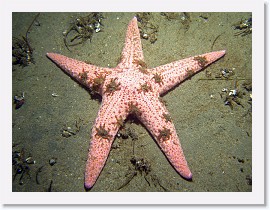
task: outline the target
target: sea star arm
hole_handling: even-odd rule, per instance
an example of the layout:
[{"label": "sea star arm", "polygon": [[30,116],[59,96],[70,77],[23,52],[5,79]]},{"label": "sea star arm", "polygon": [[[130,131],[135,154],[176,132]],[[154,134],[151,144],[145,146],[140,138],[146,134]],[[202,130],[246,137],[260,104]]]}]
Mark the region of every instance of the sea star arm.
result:
[{"label": "sea star arm", "polygon": [[122,103],[124,97],[120,91],[115,91],[113,97],[109,95],[104,97],[101,107],[98,113],[98,116],[95,121],[94,125],[92,129],[92,133],[87,162],[86,161],[85,182],[85,186],[88,190],[94,185],[105,164],[111,148],[111,146],[119,128],[123,125],[125,119],[128,113],[127,105]]},{"label": "sea star arm", "polygon": [[93,65],[64,56],[59,54],[53,53],[47,53],[47,57],[48,57],[58,66],[65,72],[73,78],[74,78],[80,83],[85,86],[89,88],[96,89],[98,93],[100,91],[99,87],[104,81],[106,76],[110,74],[111,74],[111,69],[109,68],[100,67]]},{"label": "sea star arm", "polygon": [[139,28],[138,30],[137,19],[135,16],[130,22],[128,26],[128,27],[125,40],[125,45],[122,52],[120,64],[119,62],[118,67],[120,68],[136,68],[141,65],[144,65],[144,59],[141,42]]},{"label": "sea star arm", "polygon": [[218,51],[204,54],[188,58],[173,62],[154,68],[150,69],[149,72],[153,73],[156,78],[160,78],[160,82],[158,84],[158,90],[159,94],[162,94],[166,92],[186,79],[189,78],[210,64],[214,62],[220,58],[225,54],[225,50],[221,51]]},{"label": "sea star arm", "polygon": [[140,119],[155,139],[157,143],[168,159],[172,165],[181,176],[189,180],[193,179],[192,178],[192,174],[188,166],[178,137],[173,123],[172,122],[168,112],[163,104],[159,101],[157,97],[151,97],[151,100],[146,96],[141,95],[141,102],[138,106],[139,108],[144,110],[139,117]]}]

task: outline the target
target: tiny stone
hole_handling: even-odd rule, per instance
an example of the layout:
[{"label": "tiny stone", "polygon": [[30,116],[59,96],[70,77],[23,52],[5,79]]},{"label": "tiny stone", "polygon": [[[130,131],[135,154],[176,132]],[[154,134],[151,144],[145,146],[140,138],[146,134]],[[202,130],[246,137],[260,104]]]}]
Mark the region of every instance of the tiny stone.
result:
[{"label": "tiny stone", "polygon": [[56,159],[53,158],[49,160],[49,163],[52,167],[55,163],[56,165]]}]

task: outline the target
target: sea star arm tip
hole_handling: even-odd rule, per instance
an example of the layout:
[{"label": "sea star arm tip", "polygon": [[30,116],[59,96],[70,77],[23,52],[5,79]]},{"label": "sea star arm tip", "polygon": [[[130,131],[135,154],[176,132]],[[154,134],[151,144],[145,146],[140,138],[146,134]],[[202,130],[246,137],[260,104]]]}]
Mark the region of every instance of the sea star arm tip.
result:
[{"label": "sea star arm tip", "polygon": [[100,88],[104,81],[106,76],[107,76],[111,73],[111,69],[103,67],[99,67],[82,61],[77,60],[55,53],[46,53],[47,57],[51,60],[67,74],[74,78],[80,83],[88,88],[90,88],[99,93]]},{"label": "sea star arm tip", "polygon": [[139,101],[144,101],[139,104],[139,106],[142,111],[141,115],[139,117],[140,119],[155,139],[157,143],[171,164],[179,174],[183,177],[188,180],[192,179],[192,174],[189,168],[186,160],[178,137],[176,133],[176,130],[172,122],[167,110],[163,104],[156,98],[151,98],[151,101],[145,98]]},{"label": "sea star arm tip", "polygon": [[99,176],[104,166],[109,155],[110,150],[115,137],[119,129],[123,124],[126,117],[128,113],[127,110],[127,106],[122,104],[123,99],[120,92],[115,91],[114,94],[118,94],[117,97],[113,97],[109,94],[103,98],[104,100],[98,113],[98,117],[96,118],[95,123],[92,129],[92,139],[90,143],[88,158],[86,163],[85,178],[85,187],[88,189],[92,187],[95,183]]},{"label": "sea star arm tip", "polygon": [[129,22],[127,32],[126,34],[125,45],[122,51],[121,57],[121,61],[118,65],[119,68],[136,68],[136,65],[134,65],[134,62],[140,62],[144,60],[144,56],[143,55],[141,41],[140,37],[140,33],[137,22],[137,18],[135,17]]},{"label": "sea star arm tip", "polygon": [[173,88],[175,86],[179,84],[185,80],[192,77],[194,75],[212,63],[216,61],[225,55],[226,51],[224,50],[220,50],[222,51],[218,51],[202,54],[200,55],[187,58],[173,62],[154,68],[150,69],[149,71],[156,75],[159,75],[162,79],[162,84],[160,84],[158,90],[159,94],[162,94]]}]

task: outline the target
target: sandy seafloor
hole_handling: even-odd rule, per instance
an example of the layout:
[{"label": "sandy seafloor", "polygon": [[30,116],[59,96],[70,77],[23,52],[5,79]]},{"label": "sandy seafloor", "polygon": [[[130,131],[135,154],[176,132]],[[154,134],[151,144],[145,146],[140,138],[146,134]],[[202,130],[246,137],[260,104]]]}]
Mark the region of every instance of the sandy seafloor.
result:
[{"label": "sandy seafloor", "polygon": [[[84,172],[92,126],[100,106],[100,102],[91,98],[90,93],[69,77],[46,57],[46,52],[56,52],[83,61],[88,61],[96,65],[115,67],[120,56],[123,47],[127,25],[135,13],[103,13],[103,31],[93,35],[92,41],[72,48],[72,52],[68,51],[63,42],[63,33],[69,26],[70,22],[80,15],[85,17],[86,13],[41,13],[38,19],[40,26],[34,25],[29,34],[29,38],[34,51],[34,58],[36,63],[23,68],[17,65],[12,65],[12,97],[25,93],[25,104],[17,111],[13,106],[12,119],[12,135],[13,151],[19,151],[24,148],[25,154],[33,157],[36,163],[30,165],[29,176],[25,174],[22,179],[23,185],[19,184],[19,175],[13,180],[12,191],[24,191],[43,192],[48,190],[62,192],[79,192],[84,191]],[[116,138],[114,143],[115,147],[111,151],[104,168],[96,183],[90,192],[118,191],[137,192],[149,191],[154,192],[164,191],[181,192],[252,192],[252,187],[246,178],[252,176],[252,116],[249,101],[251,92],[244,89],[242,85],[246,80],[239,80],[237,88],[245,94],[241,100],[243,106],[235,105],[232,110],[229,106],[224,106],[224,98],[219,97],[223,88],[234,89],[234,80],[198,80],[207,78],[204,70],[166,94],[163,98],[167,103],[167,107],[174,123],[190,168],[193,174],[193,182],[186,181],[175,171],[148,132],[141,124],[127,122],[126,126],[132,129],[139,137],[135,144],[135,155],[148,161],[151,166],[151,171],[146,177],[139,173],[123,188],[119,189],[126,181],[129,173],[133,172],[133,165],[129,162],[132,157],[133,143],[130,137],[128,139]],[[221,68],[234,69],[235,74],[231,78],[252,80],[252,35],[242,36],[233,36],[237,31],[232,29],[232,25],[240,20],[250,18],[252,13],[189,13],[191,20],[189,29],[185,30],[180,20],[168,20],[159,13],[153,13],[151,21],[158,26],[157,40],[153,45],[147,40],[142,40],[143,50],[146,63],[149,68],[157,66],[188,57],[210,52],[214,41],[218,35],[212,50],[227,50],[226,56],[208,67],[207,71],[212,73],[212,77],[220,72]],[[16,37],[24,35],[36,13],[14,13],[12,21],[12,35]],[[81,121],[79,132],[68,138],[62,136],[61,131],[66,125],[74,129],[76,121]],[[52,166],[48,163],[51,158],[57,159],[56,164]],[[36,180],[37,169],[43,166],[38,175],[38,184]],[[208,17],[207,22],[199,16]],[[53,97],[53,92],[59,96]]]}]

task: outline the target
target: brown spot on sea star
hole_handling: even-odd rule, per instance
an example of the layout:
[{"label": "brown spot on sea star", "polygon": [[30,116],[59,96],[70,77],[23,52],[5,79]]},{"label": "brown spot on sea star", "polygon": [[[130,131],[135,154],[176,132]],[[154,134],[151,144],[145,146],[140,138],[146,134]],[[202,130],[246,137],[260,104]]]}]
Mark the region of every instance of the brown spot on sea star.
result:
[{"label": "brown spot on sea star", "polygon": [[78,75],[80,78],[83,84],[87,84],[88,76],[88,75],[86,71],[85,72],[83,68],[83,72],[79,73],[79,75]]},{"label": "brown spot on sea star", "polygon": [[100,75],[97,77],[93,79],[93,83],[92,88],[94,92],[98,92],[98,91],[100,87],[104,82],[105,80],[105,76],[101,74],[102,75]]},{"label": "brown spot on sea star", "polygon": [[170,129],[168,129],[164,127],[163,128],[161,131],[159,128],[158,132],[159,130],[159,136],[158,134],[157,138],[160,142],[161,140],[164,141],[169,140],[170,136],[171,136],[171,132]]},{"label": "brown spot on sea star", "polygon": [[129,110],[128,111],[132,114],[137,115],[135,116],[140,116],[142,114],[138,107],[137,106],[132,103],[134,102],[131,102],[127,105],[129,106]]},{"label": "brown spot on sea star", "polygon": [[172,119],[171,118],[169,114],[163,113],[163,116],[166,121],[167,122],[171,122]]},{"label": "brown spot on sea star", "polygon": [[152,88],[150,84],[146,84],[148,83],[146,82],[143,84],[142,84],[139,90],[141,93],[141,91],[145,92],[152,91]]},{"label": "brown spot on sea star", "polygon": [[105,124],[102,124],[104,125],[100,125],[99,127],[96,127],[96,130],[97,132],[95,136],[98,136],[102,138],[110,140],[108,139],[112,137],[113,136],[109,135],[109,130],[110,132],[109,128],[107,131],[105,128]]},{"label": "brown spot on sea star", "polygon": [[139,67],[139,71],[145,74],[148,74],[147,67],[146,63],[142,60],[138,59],[134,59],[133,64],[135,64]]},{"label": "brown spot on sea star", "polygon": [[197,61],[199,66],[201,67],[205,67],[208,62],[205,56],[197,56],[193,58],[195,59],[193,60]]},{"label": "brown spot on sea star", "polygon": [[116,91],[122,89],[119,87],[120,85],[121,84],[116,82],[117,78],[113,78],[115,79],[111,79],[110,83],[106,85],[106,88],[105,93],[111,94]]},{"label": "brown spot on sea star", "polygon": [[153,79],[156,81],[154,82],[159,84],[159,85],[163,84],[162,76],[157,73],[155,73],[153,77]]}]

